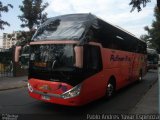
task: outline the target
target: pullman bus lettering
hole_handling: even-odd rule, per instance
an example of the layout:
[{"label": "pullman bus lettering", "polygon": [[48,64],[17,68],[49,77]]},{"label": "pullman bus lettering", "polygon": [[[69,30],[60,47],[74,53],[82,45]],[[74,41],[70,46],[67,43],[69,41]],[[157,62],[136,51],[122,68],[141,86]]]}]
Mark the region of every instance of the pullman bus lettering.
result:
[{"label": "pullman bus lettering", "polygon": [[110,61],[131,61],[129,57],[127,56],[123,57],[122,55],[122,57],[118,55],[112,55],[111,54]]},{"label": "pullman bus lettering", "polygon": [[[94,15],[90,14],[69,14],[50,18],[39,27],[29,44],[29,50],[28,57],[29,55],[28,82],[28,90],[31,97],[42,101],[47,102],[64,105],[73,106],[78,106],[83,105],[100,98],[105,96],[109,98],[118,90],[123,87],[137,80],[141,81],[146,71],[146,62],[144,58],[146,57],[146,43],[120,28],[112,25],[99,18]],[[19,46],[17,46],[15,52],[15,62],[19,61],[20,52],[23,54],[23,49]],[[144,61],[138,59],[140,58],[144,59]]]}]

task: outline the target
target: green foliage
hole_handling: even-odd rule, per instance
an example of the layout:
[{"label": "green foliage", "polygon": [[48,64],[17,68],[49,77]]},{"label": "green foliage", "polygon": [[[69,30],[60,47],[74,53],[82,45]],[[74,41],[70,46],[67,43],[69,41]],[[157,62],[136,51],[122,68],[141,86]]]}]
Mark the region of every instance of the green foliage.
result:
[{"label": "green foliage", "polygon": [[147,25],[144,29],[147,31],[148,34],[146,36],[147,39],[152,43],[155,48],[157,48],[157,49],[160,53],[160,9],[159,11],[157,7],[155,7],[154,12],[155,19],[152,24],[151,28],[150,29]]},{"label": "green foliage", "polygon": [[137,8],[138,12],[142,10],[141,7],[142,4],[144,8],[148,2],[151,2],[151,0],[131,0],[131,3],[130,1],[129,5],[133,5],[132,6],[131,12],[134,11],[135,8]]},{"label": "green foliage", "polygon": [[33,31],[22,31],[20,32],[22,33],[17,35],[18,43],[17,41],[16,46],[24,46],[28,43],[29,43],[32,37],[35,32],[36,31],[31,30]]},{"label": "green foliage", "polygon": [[1,13],[4,12],[8,12],[9,11],[9,7],[12,8],[14,7],[10,4],[8,4],[4,6],[2,2],[0,0],[0,29],[4,29],[4,27],[5,25],[10,26],[10,24],[8,22],[1,19]]},{"label": "green foliage", "polygon": [[[134,10],[136,7],[138,12],[142,10],[141,6],[142,4],[144,8],[148,2],[151,2],[151,0],[131,0],[132,1],[128,4],[133,6],[132,7],[131,12],[134,11]],[[160,0],[157,0],[157,6],[160,11]]]},{"label": "green foliage", "polygon": [[23,5],[19,6],[19,7],[23,14],[19,16],[18,16],[20,20],[21,20],[23,24],[21,24],[21,27],[27,27],[31,30],[30,31],[35,27],[36,27],[46,20],[47,16],[47,13],[43,13],[43,12],[48,5],[48,3],[44,3],[42,6],[42,2],[44,1],[40,0],[23,0]]}]

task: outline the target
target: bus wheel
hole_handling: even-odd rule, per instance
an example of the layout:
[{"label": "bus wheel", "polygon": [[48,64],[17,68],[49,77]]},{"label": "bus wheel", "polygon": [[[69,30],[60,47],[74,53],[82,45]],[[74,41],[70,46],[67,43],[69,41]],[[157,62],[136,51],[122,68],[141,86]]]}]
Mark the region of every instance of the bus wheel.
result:
[{"label": "bus wheel", "polygon": [[110,80],[107,85],[106,96],[108,98],[110,98],[114,95],[115,91],[115,86],[114,81]]}]

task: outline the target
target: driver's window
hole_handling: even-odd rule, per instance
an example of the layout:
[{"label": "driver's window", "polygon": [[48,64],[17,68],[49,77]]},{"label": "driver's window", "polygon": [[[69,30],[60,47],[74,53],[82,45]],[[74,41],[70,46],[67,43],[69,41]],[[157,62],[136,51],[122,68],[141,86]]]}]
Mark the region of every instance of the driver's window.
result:
[{"label": "driver's window", "polygon": [[84,55],[84,67],[85,65],[86,69],[95,70],[98,71],[96,70],[101,70],[102,68],[102,63],[101,54],[100,47],[98,46],[91,45],[87,45],[83,48],[85,48]]}]

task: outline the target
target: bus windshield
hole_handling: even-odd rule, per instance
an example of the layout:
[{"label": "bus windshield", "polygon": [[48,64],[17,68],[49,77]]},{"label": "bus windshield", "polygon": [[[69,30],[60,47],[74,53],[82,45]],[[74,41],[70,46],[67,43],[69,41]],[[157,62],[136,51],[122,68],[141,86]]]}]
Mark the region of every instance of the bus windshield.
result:
[{"label": "bus windshield", "polygon": [[54,44],[50,45],[35,45],[31,46],[31,54],[30,59],[33,69],[37,70],[37,69],[41,70],[41,69],[49,71],[60,71],[71,70],[73,68],[75,60],[74,56],[74,52],[73,45],[66,45],[62,44],[58,45],[53,45]]},{"label": "bus windshield", "polygon": [[49,20],[44,23],[37,31],[34,36],[33,35],[32,41],[49,40],[78,40],[82,35],[85,29],[81,21],[76,21],[66,20],[68,21],[64,20],[57,19],[53,20]]}]

